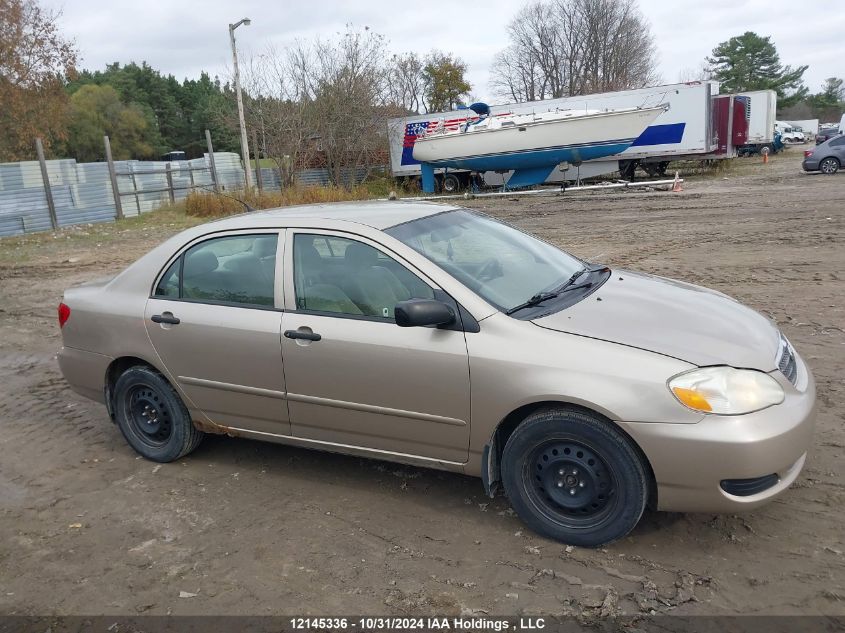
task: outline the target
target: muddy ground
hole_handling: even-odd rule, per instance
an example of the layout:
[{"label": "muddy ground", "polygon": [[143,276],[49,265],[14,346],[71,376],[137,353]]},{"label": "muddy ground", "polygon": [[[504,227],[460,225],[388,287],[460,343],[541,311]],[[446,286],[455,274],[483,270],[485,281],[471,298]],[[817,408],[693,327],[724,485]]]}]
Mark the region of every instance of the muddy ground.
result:
[{"label": "muddy ground", "polygon": [[830,177],[800,174],[800,150],[793,148],[764,167],[757,158],[738,161],[727,171],[688,180],[683,193],[617,192],[551,198],[475,200],[471,204],[539,234],[588,259],[700,283],[732,295],[775,319],[809,362],[818,382],[819,418],[808,465],[793,488],[771,505],[744,516],[648,513],[631,536],[602,550],[573,549],[533,535],[511,512],[505,499],[486,499],[479,481],[468,477],[245,440],[210,436],[190,457],[164,467],[142,460],[131,451],[102,408],[69,392],[54,361],[60,341],[54,312],[65,286],[116,272],[189,221],[171,212],[123,222],[0,241],[0,614],[165,614],[418,613],[563,614],[712,613],[845,614],[845,496],[843,492],[845,332],[845,173]]}]

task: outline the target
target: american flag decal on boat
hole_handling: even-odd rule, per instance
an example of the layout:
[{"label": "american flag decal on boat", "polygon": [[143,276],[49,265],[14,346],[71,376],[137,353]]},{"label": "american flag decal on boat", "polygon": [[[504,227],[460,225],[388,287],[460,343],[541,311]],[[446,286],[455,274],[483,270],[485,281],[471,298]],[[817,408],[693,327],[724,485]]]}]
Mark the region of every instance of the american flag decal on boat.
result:
[{"label": "american flag decal on boat", "polygon": [[[427,121],[417,121],[406,124],[404,133],[401,165],[416,165],[420,163],[413,158],[413,151],[414,145],[418,137],[423,136],[429,128],[433,129],[442,121],[446,131],[452,131],[457,129],[460,124],[469,121],[476,121],[480,118],[477,116],[471,116],[448,119],[442,119],[438,118]],[[500,113],[492,116],[504,116],[511,113]]]}]

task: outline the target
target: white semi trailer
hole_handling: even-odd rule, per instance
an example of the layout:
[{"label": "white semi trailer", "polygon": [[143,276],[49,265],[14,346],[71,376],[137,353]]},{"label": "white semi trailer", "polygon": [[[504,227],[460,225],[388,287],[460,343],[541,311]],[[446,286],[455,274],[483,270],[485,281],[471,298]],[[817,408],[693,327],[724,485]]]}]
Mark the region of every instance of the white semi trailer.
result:
[{"label": "white semi trailer", "polygon": [[735,96],[744,100],[747,115],[748,125],[747,139],[745,144],[739,148],[739,155],[747,155],[759,153],[763,148],[767,148],[769,152],[776,153],[780,148],[780,144],[775,142],[777,98],[777,93],[773,90],[762,90],[738,93]]},{"label": "white semi trailer", "polygon": [[[659,173],[670,160],[716,158],[734,155],[733,143],[725,141],[730,135],[730,126],[721,132],[721,141],[715,114],[718,97],[718,82],[704,81],[667,85],[631,90],[513,104],[491,106],[491,114],[525,113],[583,109],[588,110],[614,109],[669,104],[668,110],[660,115],[626,151],[616,156],[575,165],[564,164],[550,176],[550,181],[572,180],[621,171],[624,175],[633,176],[633,170],[639,165],[651,173]],[[413,149],[416,138],[441,120],[449,127],[477,118],[471,110],[452,111],[408,116],[389,120],[388,125],[391,170],[394,177],[414,180],[420,177],[420,163],[413,158]],[[470,173],[465,171],[437,169],[436,177],[444,190],[451,191],[469,184]],[[508,173],[487,172],[481,175],[485,185],[498,186],[507,180]],[[725,107],[734,102],[731,97],[725,97]]]}]

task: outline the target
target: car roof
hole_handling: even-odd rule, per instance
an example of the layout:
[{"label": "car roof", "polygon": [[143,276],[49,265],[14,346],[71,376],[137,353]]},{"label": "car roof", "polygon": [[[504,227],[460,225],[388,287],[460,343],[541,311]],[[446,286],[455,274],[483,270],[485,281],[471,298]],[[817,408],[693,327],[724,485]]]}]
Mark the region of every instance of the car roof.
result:
[{"label": "car roof", "polygon": [[253,212],[223,218],[214,222],[215,228],[221,230],[248,228],[259,226],[277,226],[282,227],[289,223],[298,224],[303,221],[323,220],[351,222],[368,226],[378,230],[383,230],[389,227],[458,208],[453,205],[414,200],[403,201],[369,200],[284,207]]}]

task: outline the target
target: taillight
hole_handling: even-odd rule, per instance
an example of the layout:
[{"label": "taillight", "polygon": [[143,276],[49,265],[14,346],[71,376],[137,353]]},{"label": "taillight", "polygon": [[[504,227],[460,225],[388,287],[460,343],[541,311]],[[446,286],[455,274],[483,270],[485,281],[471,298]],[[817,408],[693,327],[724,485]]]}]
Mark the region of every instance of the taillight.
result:
[{"label": "taillight", "polygon": [[68,320],[71,313],[71,309],[67,305],[62,302],[58,307],[58,317],[60,328],[62,328]]},{"label": "taillight", "polygon": [[804,153],[804,157],[807,158],[813,155],[813,151],[811,150],[805,150]]}]

